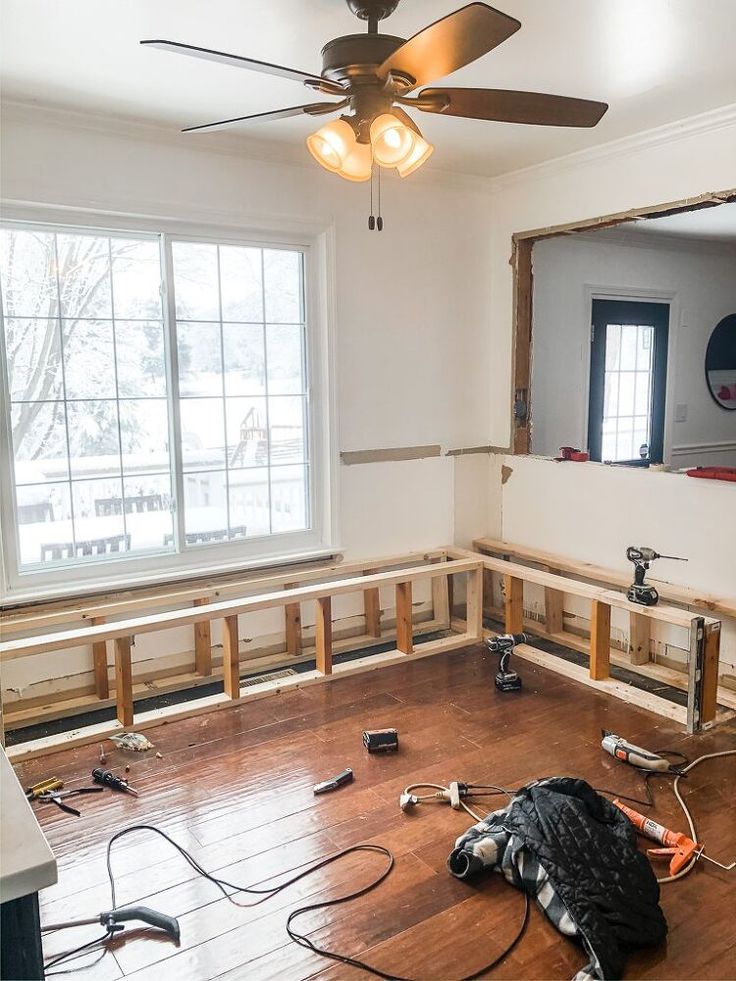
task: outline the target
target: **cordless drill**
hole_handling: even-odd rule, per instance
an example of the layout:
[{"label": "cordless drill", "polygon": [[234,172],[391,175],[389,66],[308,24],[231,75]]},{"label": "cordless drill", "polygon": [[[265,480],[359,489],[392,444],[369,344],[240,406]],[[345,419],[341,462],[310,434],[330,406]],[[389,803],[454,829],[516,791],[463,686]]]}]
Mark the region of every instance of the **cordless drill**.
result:
[{"label": "cordless drill", "polygon": [[652,561],[661,558],[679,561],[687,561],[687,558],[663,555],[648,547],[629,546],[626,551],[626,558],[635,565],[635,577],[627,592],[627,598],[631,602],[652,607],[658,603],[659,595],[655,587],[645,582],[645,575]]},{"label": "cordless drill", "polygon": [[508,662],[516,644],[529,642],[527,636],[524,632],[517,634],[501,634],[486,640],[486,647],[493,653],[500,654],[499,669],[495,677],[495,683],[498,690],[504,692],[521,690],[522,680],[516,672],[507,670]]}]

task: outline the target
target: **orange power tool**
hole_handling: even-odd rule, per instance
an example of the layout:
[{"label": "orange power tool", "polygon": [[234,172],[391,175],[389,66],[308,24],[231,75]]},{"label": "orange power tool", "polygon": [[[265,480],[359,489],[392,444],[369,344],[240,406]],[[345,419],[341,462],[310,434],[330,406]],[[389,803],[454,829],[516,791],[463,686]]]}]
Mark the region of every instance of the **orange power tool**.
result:
[{"label": "orange power tool", "polygon": [[639,831],[644,835],[667,847],[651,849],[647,849],[647,854],[654,857],[671,856],[669,871],[670,875],[675,875],[682,870],[693,857],[699,855],[702,851],[702,847],[684,834],[672,831],[625,805],[619,799],[614,799],[613,803],[620,808]]}]

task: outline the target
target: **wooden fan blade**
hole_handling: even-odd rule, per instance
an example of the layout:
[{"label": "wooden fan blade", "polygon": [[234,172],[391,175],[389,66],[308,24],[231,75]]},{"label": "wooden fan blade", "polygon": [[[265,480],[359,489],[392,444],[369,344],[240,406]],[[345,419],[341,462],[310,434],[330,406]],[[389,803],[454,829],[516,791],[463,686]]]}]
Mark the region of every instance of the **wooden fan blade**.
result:
[{"label": "wooden fan blade", "polygon": [[417,108],[430,112],[441,112],[445,115],[535,125],[582,127],[593,127],[598,123],[609,107],[606,103],[539,93],[509,90],[460,88],[424,88],[417,96]]},{"label": "wooden fan blade", "polygon": [[409,39],[388,57],[378,69],[379,76],[385,77],[392,71],[408,74],[415,80],[415,87],[445,76],[479,58],[503,42],[522,26],[519,21],[483,3],[474,2],[433,23]]},{"label": "wooden fan blade", "polygon": [[225,127],[231,124],[248,120],[269,121],[287,118],[303,114],[314,115],[328,114],[342,108],[348,101],[344,100],[343,102],[329,103],[316,103],[290,107],[278,110],[242,116],[190,127],[183,129],[182,133],[207,130],[209,131]]},{"label": "wooden fan blade", "polygon": [[291,79],[314,87],[318,87],[323,91],[339,94],[344,90],[335,83],[316,75],[282,66],[240,56],[173,41],[152,39],[154,40],[142,40],[139,44],[167,51],[186,55],[206,60]]}]

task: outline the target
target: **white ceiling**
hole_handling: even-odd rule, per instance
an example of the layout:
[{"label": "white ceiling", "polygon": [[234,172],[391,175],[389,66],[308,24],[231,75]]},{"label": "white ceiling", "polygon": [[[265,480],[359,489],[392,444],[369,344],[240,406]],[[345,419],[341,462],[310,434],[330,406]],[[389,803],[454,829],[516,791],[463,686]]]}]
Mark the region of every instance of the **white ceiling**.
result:
[{"label": "white ceiling", "polygon": [[657,236],[664,235],[720,243],[736,243],[736,202],[733,202],[668,216],[660,218],[642,219],[636,222],[636,233]]},{"label": "white ceiling", "polygon": [[[313,98],[298,83],[140,47],[142,38],[164,38],[245,55],[319,74],[321,45],[335,36],[365,30],[342,0],[61,0],[1,0],[0,78],[3,98],[79,109],[121,118],[155,121],[172,128],[298,104]],[[431,165],[440,170],[495,175],[736,102],[734,51],[736,4],[733,0],[496,0],[500,8],[521,20],[523,28],[498,49],[452,76],[452,85],[527,89],[610,102],[610,110],[596,129],[579,131],[483,122],[419,114],[424,133],[437,147]],[[385,32],[405,37],[461,5],[463,0],[402,0],[396,13],[382,25]],[[275,122],[238,125],[244,144],[297,145],[316,127],[313,119],[297,118]],[[190,137],[203,142],[216,137],[199,134]]]}]

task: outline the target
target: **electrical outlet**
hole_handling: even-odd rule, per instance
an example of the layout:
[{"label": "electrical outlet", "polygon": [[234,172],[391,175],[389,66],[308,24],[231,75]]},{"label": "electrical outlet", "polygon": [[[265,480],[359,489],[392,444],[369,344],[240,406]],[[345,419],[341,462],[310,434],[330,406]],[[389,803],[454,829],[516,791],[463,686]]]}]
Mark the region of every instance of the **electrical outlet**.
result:
[{"label": "electrical outlet", "polygon": [[683,423],[687,421],[688,408],[688,404],[684,403],[677,403],[675,407],[675,423]]}]

